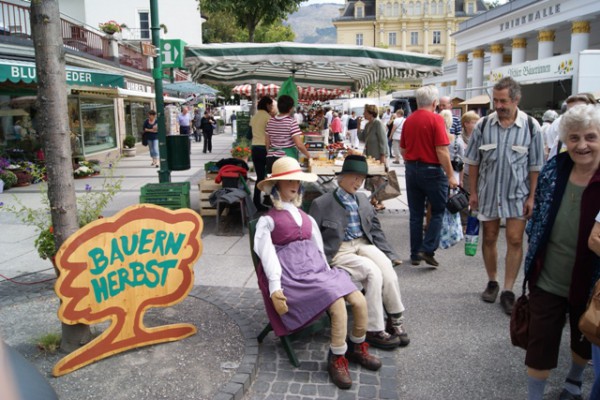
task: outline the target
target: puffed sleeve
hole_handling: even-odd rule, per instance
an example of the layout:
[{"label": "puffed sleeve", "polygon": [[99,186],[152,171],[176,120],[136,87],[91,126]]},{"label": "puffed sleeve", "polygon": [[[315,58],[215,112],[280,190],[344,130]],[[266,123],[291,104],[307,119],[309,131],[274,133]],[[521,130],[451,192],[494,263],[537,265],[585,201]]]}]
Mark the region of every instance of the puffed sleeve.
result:
[{"label": "puffed sleeve", "polygon": [[269,292],[271,296],[274,292],[281,289],[281,266],[271,238],[271,233],[274,228],[274,222],[272,218],[267,216],[260,217],[256,226],[256,229],[254,241],[254,250],[261,260],[264,272],[268,279],[269,283]]}]

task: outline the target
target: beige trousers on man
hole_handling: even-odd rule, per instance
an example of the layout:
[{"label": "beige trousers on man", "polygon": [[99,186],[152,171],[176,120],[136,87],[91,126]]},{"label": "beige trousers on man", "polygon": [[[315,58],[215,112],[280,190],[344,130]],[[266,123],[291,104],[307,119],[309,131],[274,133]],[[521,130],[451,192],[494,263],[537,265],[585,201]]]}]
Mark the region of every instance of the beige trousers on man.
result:
[{"label": "beige trousers on man", "polygon": [[364,237],[349,241],[342,242],[338,252],[332,259],[331,266],[346,270],[351,276],[352,280],[361,283],[365,291],[365,297],[367,301],[368,317],[367,331],[374,332],[385,330],[384,309],[389,314],[402,313],[405,309],[402,303],[398,277],[393,268],[392,263],[386,255],[374,245],[370,244]]}]

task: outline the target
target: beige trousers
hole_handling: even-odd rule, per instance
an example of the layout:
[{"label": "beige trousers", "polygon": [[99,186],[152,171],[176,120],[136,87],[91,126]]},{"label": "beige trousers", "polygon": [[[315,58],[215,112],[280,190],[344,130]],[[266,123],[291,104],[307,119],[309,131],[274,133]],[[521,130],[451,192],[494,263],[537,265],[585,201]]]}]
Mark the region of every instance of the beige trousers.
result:
[{"label": "beige trousers", "polygon": [[351,276],[352,280],[361,283],[365,291],[368,313],[368,320],[367,331],[377,332],[385,330],[384,309],[389,314],[395,314],[403,312],[405,308],[402,303],[398,277],[388,257],[374,245],[370,244],[366,238],[359,238],[351,241],[343,242],[338,252],[332,259],[331,266],[346,270]]}]

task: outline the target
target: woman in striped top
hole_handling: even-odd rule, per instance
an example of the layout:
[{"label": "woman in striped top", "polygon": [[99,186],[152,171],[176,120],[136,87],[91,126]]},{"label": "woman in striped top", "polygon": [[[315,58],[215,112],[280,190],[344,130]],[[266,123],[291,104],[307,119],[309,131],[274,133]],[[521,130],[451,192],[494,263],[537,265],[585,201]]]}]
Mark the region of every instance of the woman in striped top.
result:
[{"label": "woman in striped top", "polygon": [[303,153],[307,158],[311,158],[310,154],[307,150],[303,143],[302,134],[297,122],[293,117],[294,105],[294,101],[292,97],[285,95],[281,95],[276,103],[279,111],[278,115],[270,119],[266,127],[266,146],[268,150],[267,155],[267,173],[270,174],[273,163],[280,157],[287,156],[298,159],[299,151]]}]

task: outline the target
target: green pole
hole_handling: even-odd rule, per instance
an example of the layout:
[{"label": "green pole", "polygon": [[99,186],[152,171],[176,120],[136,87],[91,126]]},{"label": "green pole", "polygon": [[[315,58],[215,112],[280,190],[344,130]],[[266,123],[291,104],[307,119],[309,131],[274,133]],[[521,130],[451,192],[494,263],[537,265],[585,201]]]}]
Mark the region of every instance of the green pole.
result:
[{"label": "green pole", "polygon": [[157,50],[157,55],[154,59],[153,75],[155,86],[155,102],[156,100],[159,144],[160,167],[159,172],[159,183],[167,183],[171,181],[171,174],[168,165],[168,157],[166,143],[166,127],[164,110],[163,91],[162,57],[160,45],[160,27],[158,7],[158,0],[150,0],[151,27],[152,39],[152,43]]}]

